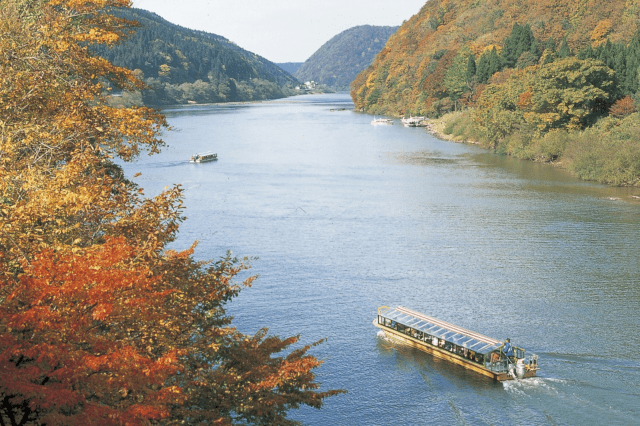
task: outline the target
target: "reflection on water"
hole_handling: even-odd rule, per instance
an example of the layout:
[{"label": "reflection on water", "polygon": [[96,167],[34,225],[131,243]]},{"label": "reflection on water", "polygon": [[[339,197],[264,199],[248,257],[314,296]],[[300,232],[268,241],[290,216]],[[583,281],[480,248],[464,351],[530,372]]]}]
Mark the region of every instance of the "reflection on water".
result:
[{"label": "reflection on water", "polygon": [[[252,333],[265,325],[280,336],[302,333],[303,343],[328,338],[313,353],[326,361],[317,373],[324,389],[343,388],[350,392],[327,401],[323,410],[301,409],[294,416],[310,425],[463,424],[558,424],[632,424],[636,422],[640,388],[639,360],[640,300],[640,204],[632,197],[638,190],[606,187],[578,181],[561,169],[497,156],[476,147],[436,140],[420,128],[370,125],[371,116],[335,108],[354,108],[346,95],[321,95],[244,105],[187,106],[169,110],[169,122],[176,130],[165,135],[168,146],[160,155],[140,158],[136,163],[124,165],[128,176],[143,172],[136,180],[150,196],[172,184],[184,185],[187,218],[173,247],[183,250],[199,239],[197,256],[204,259],[217,258],[230,249],[239,256],[259,256],[252,271],[261,277],[229,306],[239,330]],[[499,339],[510,337],[513,342],[541,356],[539,378],[499,384],[413,349],[400,347],[380,339],[371,323],[379,305],[402,305]],[[217,163],[188,164],[190,154],[210,150],[219,153]]]}]

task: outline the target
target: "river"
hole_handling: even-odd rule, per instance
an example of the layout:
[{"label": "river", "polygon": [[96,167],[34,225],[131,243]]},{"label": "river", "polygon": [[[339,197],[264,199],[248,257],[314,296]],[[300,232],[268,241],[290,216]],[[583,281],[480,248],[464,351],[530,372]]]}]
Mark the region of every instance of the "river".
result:
[{"label": "river", "polygon": [[[309,425],[627,425],[640,423],[640,204],[637,191],[578,181],[560,169],[499,156],[473,146],[441,141],[419,128],[371,125],[372,116],[355,112],[347,94],[294,97],[278,101],[240,105],[193,105],[165,110],[173,130],[163,135],[168,145],[160,155],[144,156],[124,166],[128,176],[141,172],[136,180],[151,196],[168,185],[181,184],[185,189],[186,220],[172,248],[185,249],[198,239],[197,258],[217,259],[230,249],[237,256],[257,256],[251,271],[261,277],[228,306],[236,327],[250,334],[265,326],[281,337],[300,334],[303,344],[328,339],[311,352],[325,362],[316,372],[323,389],[346,389],[349,393],[327,399],[322,410],[302,408],[290,416]],[[400,347],[380,337],[371,323],[380,305],[401,305],[501,340],[506,339],[539,355],[541,371],[538,378],[498,383],[409,348]],[[188,163],[190,154],[209,150],[217,151],[219,161],[205,164]]]}]

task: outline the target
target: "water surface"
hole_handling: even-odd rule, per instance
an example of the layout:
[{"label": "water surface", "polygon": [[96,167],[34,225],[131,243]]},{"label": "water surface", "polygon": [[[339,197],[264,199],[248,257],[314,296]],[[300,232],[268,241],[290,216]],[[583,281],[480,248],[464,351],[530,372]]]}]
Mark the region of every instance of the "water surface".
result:
[{"label": "water surface", "polygon": [[[150,196],[176,182],[184,187],[188,217],[173,248],[182,249],[199,239],[197,258],[218,258],[231,249],[238,256],[259,256],[252,269],[261,278],[228,307],[239,329],[250,334],[265,326],[282,337],[301,333],[304,344],[326,338],[312,353],[326,361],[316,372],[323,389],[344,388],[350,393],[328,399],[323,410],[301,409],[291,415],[309,425],[420,425],[424,424],[513,425],[640,424],[640,315],[640,206],[633,190],[606,187],[578,181],[557,168],[500,157],[475,147],[437,140],[418,128],[370,125],[371,116],[355,113],[347,94],[298,97],[258,104],[181,107],[165,111],[174,130],[164,136],[169,146],[161,153],[124,166],[129,176],[142,171],[138,181]],[[371,323],[380,305],[402,305],[502,340],[506,337],[540,356],[540,377],[515,382],[497,383],[412,349],[398,347],[380,337]],[[218,153],[219,162],[203,164],[188,164],[190,154],[210,150]]]}]

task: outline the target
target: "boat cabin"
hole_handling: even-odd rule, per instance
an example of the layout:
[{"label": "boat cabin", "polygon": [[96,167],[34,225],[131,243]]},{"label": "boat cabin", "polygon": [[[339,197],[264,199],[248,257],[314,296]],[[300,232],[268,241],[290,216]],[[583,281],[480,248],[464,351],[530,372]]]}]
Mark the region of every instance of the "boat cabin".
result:
[{"label": "boat cabin", "polygon": [[524,349],[512,345],[513,353],[509,354],[504,353],[505,346],[503,342],[414,311],[403,307],[390,308],[385,306],[380,308],[374,325],[383,330],[387,336],[414,347],[498,380],[507,380],[516,378],[533,377],[538,369],[538,358],[535,354],[527,357]]}]

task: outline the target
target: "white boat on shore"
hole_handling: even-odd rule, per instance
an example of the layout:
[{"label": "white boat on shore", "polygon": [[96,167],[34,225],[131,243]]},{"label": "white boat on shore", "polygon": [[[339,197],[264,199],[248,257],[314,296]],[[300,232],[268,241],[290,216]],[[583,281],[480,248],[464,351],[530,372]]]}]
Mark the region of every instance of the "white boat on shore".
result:
[{"label": "white boat on shore", "polygon": [[374,115],[374,120],[372,121],[371,122],[372,125],[393,125],[393,120],[389,119],[381,118],[375,118],[375,116]]},{"label": "white boat on shore", "polygon": [[427,125],[427,119],[424,117],[411,117],[407,118],[402,118],[401,120],[403,124],[404,125],[408,127],[426,127]]},{"label": "white boat on shore", "polygon": [[201,163],[213,161],[217,161],[217,153],[209,152],[205,152],[203,153],[198,153],[194,155],[191,156],[190,161],[192,163]]}]

